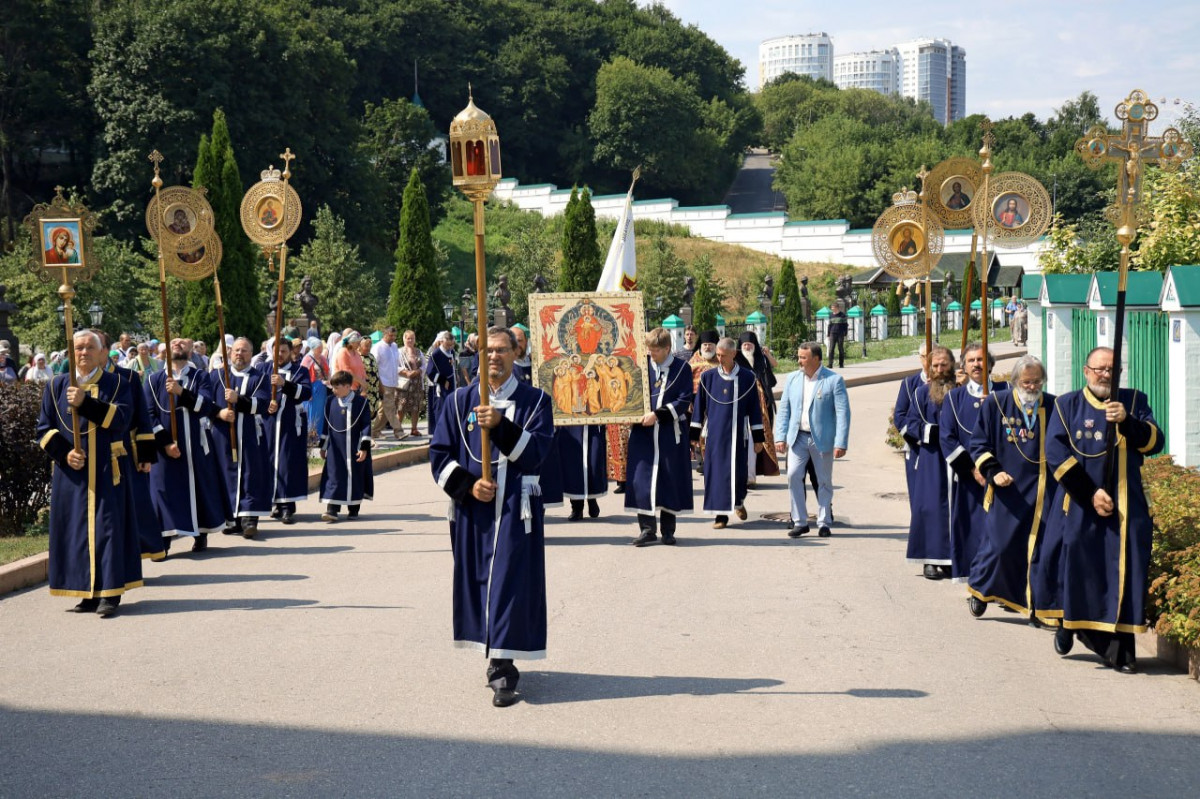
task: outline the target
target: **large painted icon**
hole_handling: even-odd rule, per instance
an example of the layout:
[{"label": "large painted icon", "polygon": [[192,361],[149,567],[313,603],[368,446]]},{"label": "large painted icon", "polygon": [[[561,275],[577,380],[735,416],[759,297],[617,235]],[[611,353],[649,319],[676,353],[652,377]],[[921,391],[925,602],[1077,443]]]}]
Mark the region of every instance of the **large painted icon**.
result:
[{"label": "large painted icon", "polygon": [[81,268],[85,266],[81,249],[81,219],[40,219],[42,266],[67,266]]},{"label": "large painted icon", "polygon": [[535,384],[551,396],[556,425],[631,423],[640,419],[650,410],[645,360],[643,307],[641,292],[605,292],[601,293],[554,293],[529,295],[531,325],[530,342]]},{"label": "large painted icon", "polygon": [[993,204],[993,215],[996,223],[1007,229],[1015,229],[1024,225],[1029,218],[1029,201],[1023,196],[1014,192],[1007,192],[999,195]]},{"label": "large painted icon", "polygon": [[924,236],[918,224],[908,221],[904,221],[894,226],[889,237],[892,250],[897,257],[903,260],[913,260],[919,256],[924,245]]},{"label": "large painted icon", "polygon": [[954,211],[960,211],[968,208],[974,195],[975,189],[973,183],[963,175],[954,175],[943,182],[940,188],[940,198],[945,208]]}]

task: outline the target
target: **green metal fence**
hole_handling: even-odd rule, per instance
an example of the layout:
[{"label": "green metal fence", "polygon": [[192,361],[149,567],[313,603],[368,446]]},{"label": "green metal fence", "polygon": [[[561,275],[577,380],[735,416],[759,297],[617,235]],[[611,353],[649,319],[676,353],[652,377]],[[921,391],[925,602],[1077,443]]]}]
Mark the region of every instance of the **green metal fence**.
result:
[{"label": "green metal fence", "polygon": [[1128,313],[1126,323],[1127,330],[1126,339],[1129,348],[1128,373],[1121,381],[1123,385],[1141,390],[1146,394],[1165,442],[1169,443],[1169,434],[1167,422],[1169,414],[1170,392],[1168,366],[1168,319],[1166,313],[1159,311],[1140,311]]},{"label": "green metal fence", "polygon": [[1095,312],[1085,308],[1073,308],[1072,313],[1071,331],[1072,339],[1072,390],[1082,389],[1086,384],[1083,368],[1088,353],[1097,346],[1097,325]]}]

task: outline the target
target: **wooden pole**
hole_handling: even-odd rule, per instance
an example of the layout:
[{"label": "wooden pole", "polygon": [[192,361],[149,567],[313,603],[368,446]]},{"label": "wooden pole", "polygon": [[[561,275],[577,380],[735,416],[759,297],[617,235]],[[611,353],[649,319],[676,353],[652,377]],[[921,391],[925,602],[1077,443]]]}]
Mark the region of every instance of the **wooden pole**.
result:
[{"label": "wooden pole", "polygon": [[[74,331],[72,301],[75,293],[69,281],[68,269],[64,265],[63,270],[63,281],[58,292],[63,301],[64,317],[69,365],[69,386],[73,388],[78,387],[76,371],[76,362],[74,350]],[[82,454],[80,427],[78,414],[75,408],[71,407],[72,429],[73,437],[72,444],[74,452]]]},{"label": "wooden pole", "polygon": [[[479,386],[480,406],[489,405],[489,384],[487,372],[488,335],[487,312],[487,296],[484,239],[484,199],[481,197],[474,199],[475,260],[477,309],[477,323],[481,357]],[[480,424],[482,480],[491,481],[491,461],[489,428]]]},{"label": "wooden pole", "polygon": [[[218,327],[220,341],[219,345],[222,355],[222,365],[226,387],[231,385],[228,348],[226,345],[222,298],[218,274],[219,268],[214,268],[213,278]],[[231,459],[235,464],[238,460],[238,447],[236,425],[236,417],[229,422],[230,429]]]},{"label": "wooden pole", "polygon": [[960,353],[965,350],[969,335],[970,305],[972,301],[973,283],[969,278],[976,263],[978,248],[978,231],[973,229],[972,234],[970,260],[964,276],[964,304],[963,308],[964,318],[961,335]]},{"label": "wooden pole", "polygon": [[[161,311],[163,320],[164,338],[168,348],[168,361],[170,356],[171,337],[167,294],[164,243],[162,233],[163,224],[162,219],[162,209],[159,200],[159,190],[163,182],[158,173],[158,161],[155,161],[155,175],[152,182],[155,193],[155,214],[156,222],[155,227],[157,234],[155,238],[158,245],[158,257],[160,276],[160,293]],[[167,391],[168,407],[172,443],[177,443],[178,439],[174,395]],[[158,156],[159,162],[162,156]],[[166,368],[170,369],[169,363]]]}]

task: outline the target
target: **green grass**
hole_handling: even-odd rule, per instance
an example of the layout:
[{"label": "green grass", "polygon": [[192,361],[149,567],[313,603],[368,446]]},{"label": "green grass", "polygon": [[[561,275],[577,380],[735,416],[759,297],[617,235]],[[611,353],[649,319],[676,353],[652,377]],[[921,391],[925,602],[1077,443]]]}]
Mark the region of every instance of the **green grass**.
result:
[{"label": "green grass", "polygon": [[0,537],[0,565],[7,564],[26,557],[47,551],[48,547],[48,534],[43,534],[23,536]]}]

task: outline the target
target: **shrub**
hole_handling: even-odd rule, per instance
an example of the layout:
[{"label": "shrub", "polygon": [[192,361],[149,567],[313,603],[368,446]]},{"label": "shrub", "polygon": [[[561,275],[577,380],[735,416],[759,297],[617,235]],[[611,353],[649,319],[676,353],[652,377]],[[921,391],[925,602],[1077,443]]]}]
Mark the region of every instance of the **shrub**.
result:
[{"label": "shrub", "polygon": [[1154,524],[1154,534],[1150,572],[1150,610],[1156,633],[1185,646],[1200,647],[1200,507],[1194,500],[1200,493],[1200,471],[1178,466],[1168,455],[1150,460],[1143,467],[1142,474]]},{"label": "shrub", "polygon": [[36,438],[36,426],[41,403],[42,389],[41,384],[19,383],[11,386],[0,385],[0,536],[25,535],[37,517],[39,511],[48,505],[50,492],[50,460],[38,445]]}]

